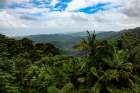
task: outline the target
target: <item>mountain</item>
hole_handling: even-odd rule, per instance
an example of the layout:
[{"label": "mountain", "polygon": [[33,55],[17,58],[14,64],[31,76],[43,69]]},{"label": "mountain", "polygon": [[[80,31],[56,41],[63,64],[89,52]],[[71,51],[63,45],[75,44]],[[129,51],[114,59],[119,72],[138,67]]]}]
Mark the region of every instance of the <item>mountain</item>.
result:
[{"label": "mountain", "polygon": [[[85,32],[67,33],[69,34],[48,34],[32,35],[25,37],[28,38],[32,40],[36,43],[51,43],[55,45],[57,47],[64,51],[64,53],[72,54],[76,52],[75,51],[72,47],[80,42],[83,37],[84,39],[87,35],[87,32],[85,30]],[[103,39],[107,37],[109,37],[117,33],[115,32],[112,31],[108,32],[99,32],[95,34],[97,34],[97,38],[99,39]],[[94,32],[89,32],[92,33]]]},{"label": "mountain", "polygon": [[54,34],[46,35],[48,34],[44,35],[33,35],[26,37],[30,39],[31,39],[36,43],[50,43],[54,44],[54,45],[62,50],[63,50],[64,53],[67,53],[72,54],[76,52],[71,48],[75,45],[78,44],[83,37],[81,34],[76,35],[72,34]]},{"label": "mountain", "polygon": [[[33,35],[32,35],[25,37],[31,39],[36,43],[43,43],[54,42],[58,41],[64,43],[65,42],[69,42],[78,43],[81,39],[86,37],[87,36],[87,32],[77,32],[75,33],[61,34],[47,34]],[[98,39],[103,39],[112,37],[118,34],[119,33],[112,31],[108,31],[110,32],[100,32],[96,33]],[[94,32],[89,32],[92,33]]]},{"label": "mountain", "polygon": [[133,29],[128,29],[120,31],[119,33],[120,37],[123,33],[130,33],[136,36],[136,37],[140,37],[140,27],[137,27]]},{"label": "mountain", "polygon": [[[72,47],[80,42],[83,37],[84,39],[87,35],[86,31],[84,32],[69,33],[65,34],[48,34],[32,35],[25,37],[28,38],[34,41],[34,43],[50,43],[54,44],[54,45],[62,50],[63,50],[64,53],[72,54],[76,52],[75,51]],[[108,39],[121,37],[124,33],[132,33],[138,36],[140,36],[140,27],[138,27],[134,29],[129,29],[116,32],[115,31],[101,32],[96,33],[98,39]],[[94,32],[89,32],[92,33]]]},{"label": "mountain", "polygon": [[[119,38],[120,37],[126,33],[132,34],[136,37],[140,38],[140,27],[137,27],[133,29],[127,29],[116,32],[112,32],[110,33],[106,36],[103,38],[106,39]],[[102,33],[100,34],[104,35],[106,34]]]}]

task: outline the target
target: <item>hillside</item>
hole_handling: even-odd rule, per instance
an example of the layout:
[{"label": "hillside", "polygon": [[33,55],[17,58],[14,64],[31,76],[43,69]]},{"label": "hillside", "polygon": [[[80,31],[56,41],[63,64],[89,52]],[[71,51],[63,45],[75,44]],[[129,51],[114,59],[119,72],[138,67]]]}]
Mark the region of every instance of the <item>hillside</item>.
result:
[{"label": "hillside", "polygon": [[[61,34],[48,34],[32,35],[26,37],[34,41],[34,43],[51,43],[55,45],[57,47],[61,49],[64,53],[73,54],[75,53],[75,49],[74,51],[72,47],[80,42],[81,39],[86,37],[87,36],[86,31],[84,32],[77,32],[73,33]],[[101,31],[96,33],[97,37],[97,39],[106,39],[117,38],[121,36],[125,33],[129,33],[127,32],[135,34],[136,36],[140,36],[140,27],[136,27],[138,28],[123,30],[116,32],[115,31],[101,32]],[[92,33],[91,31],[90,33]]]},{"label": "hillside", "polygon": [[[65,41],[62,45],[58,42],[62,47],[66,48],[69,55],[65,54],[58,48],[54,45],[50,43],[33,43],[33,41],[27,38],[24,38],[20,40],[16,40],[0,34],[0,93],[115,93],[140,93],[140,38],[137,38],[131,35],[125,35],[122,39],[116,38],[126,32],[132,33],[139,37],[139,29],[137,28],[132,30],[126,30],[119,32],[107,32],[101,33],[97,35],[100,39],[98,40],[96,39],[95,34],[89,34],[85,36],[81,35],[72,35],[68,34],[63,36],[64,35],[43,35],[38,37],[34,35],[35,39],[40,38],[46,40],[43,36],[48,38],[48,40],[55,40],[60,39],[58,40]],[[74,44],[69,42],[75,42],[79,38],[83,37],[85,41],[74,47],[80,50],[78,56],[73,54],[78,52],[72,52],[72,47],[68,48],[68,43],[71,47]],[[102,39],[108,39],[108,41],[101,40],[102,35]],[[113,38],[114,40],[110,39],[109,38]]]},{"label": "hillside", "polygon": [[127,33],[132,34],[137,37],[140,37],[140,27],[139,27],[132,29],[128,29],[122,30],[118,32],[115,34],[114,34],[108,38],[118,38],[122,36],[123,34]]},{"label": "hillside", "polygon": [[[36,43],[51,43],[55,45],[56,47],[60,48],[63,52],[67,54],[67,53],[70,54],[70,55],[75,53],[75,49],[74,51],[72,47],[80,42],[83,37],[84,39],[87,35],[87,33],[85,32],[79,32],[75,33],[61,34],[52,34],[48,35],[50,34],[40,35],[34,35],[28,36],[26,37],[32,40]],[[116,35],[116,32],[111,31],[109,32],[99,32],[95,34],[97,34],[97,38],[99,39],[103,39],[108,38],[111,36]]]}]

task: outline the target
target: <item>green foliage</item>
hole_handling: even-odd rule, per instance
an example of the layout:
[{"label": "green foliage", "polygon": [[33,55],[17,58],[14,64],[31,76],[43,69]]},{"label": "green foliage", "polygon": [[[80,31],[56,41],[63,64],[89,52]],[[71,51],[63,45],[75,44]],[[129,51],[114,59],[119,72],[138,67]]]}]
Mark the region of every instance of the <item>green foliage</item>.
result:
[{"label": "green foliage", "polygon": [[74,56],[61,55],[60,50],[50,43],[43,44],[41,43],[35,44],[29,39],[25,38],[21,40],[15,40],[2,35],[0,35],[0,93],[140,93],[140,40],[137,36],[127,34],[116,40],[112,42],[105,40],[97,40],[95,33],[91,34],[87,32],[88,34],[87,39],[83,39],[80,44],[75,47],[81,50],[79,51],[84,51],[82,56],[78,57]]}]

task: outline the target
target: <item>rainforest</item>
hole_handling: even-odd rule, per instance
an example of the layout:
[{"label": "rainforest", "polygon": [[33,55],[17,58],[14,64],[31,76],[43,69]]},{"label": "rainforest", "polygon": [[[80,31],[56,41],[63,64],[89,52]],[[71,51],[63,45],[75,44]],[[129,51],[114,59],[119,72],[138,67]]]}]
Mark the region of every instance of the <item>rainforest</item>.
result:
[{"label": "rainforest", "polygon": [[121,33],[106,39],[97,39],[95,32],[91,32],[87,31],[85,38],[81,39],[79,43],[73,46],[73,49],[79,52],[77,55],[68,55],[63,52],[57,47],[53,44],[49,43],[34,43],[31,39],[25,38],[19,39],[11,38],[1,34],[0,37],[0,93],[140,93],[140,39],[139,35],[140,29],[136,28],[137,29],[132,29],[121,32]]},{"label": "rainforest", "polygon": [[0,93],[140,93],[140,0],[0,0]]}]

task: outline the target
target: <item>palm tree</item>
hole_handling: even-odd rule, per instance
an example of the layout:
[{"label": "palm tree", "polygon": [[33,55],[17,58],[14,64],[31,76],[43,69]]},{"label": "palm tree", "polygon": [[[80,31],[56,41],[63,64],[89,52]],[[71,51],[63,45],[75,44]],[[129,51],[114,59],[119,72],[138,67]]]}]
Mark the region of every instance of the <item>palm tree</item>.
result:
[{"label": "palm tree", "polygon": [[[93,75],[98,77],[98,80],[97,81],[91,90],[92,92],[93,93],[138,93],[136,92],[135,91],[136,88],[135,83],[135,78],[133,74],[133,67],[131,63],[127,63],[126,61],[128,57],[126,56],[127,54],[123,51],[118,51],[116,49],[113,55],[113,59],[109,58],[104,59],[105,62],[109,64],[109,66],[107,70],[103,71],[96,69],[91,70],[91,71],[93,74]],[[102,72],[102,74],[100,73],[98,72]]]},{"label": "palm tree", "polygon": [[94,33],[90,34],[89,30],[88,32],[87,30],[87,38],[82,39],[81,43],[73,47],[81,51],[87,51],[89,54],[89,56],[95,56],[96,52],[97,44],[95,43],[97,43],[96,39],[95,30]]},{"label": "palm tree", "polygon": [[133,64],[128,62],[128,58],[129,56],[127,51],[125,50],[118,50],[112,45],[107,41],[100,41],[100,42],[96,40],[96,36],[95,33],[91,34],[87,31],[88,34],[87,39],[83,39],[81,43],[80,43],[78,47],[79,49],[88,51],[89,55],[88,57],[90,62],[86,63],[87,65],[86,69],[88,69],[87,72],[87,76],[88,80],[86,82],[92,81],[90,82],[92,83],[86,83],[94,86],[93,87],[91,90],[91,93],[129,93],[138,93],[135,91],[136,87],[135,76],[133,73]]}]

